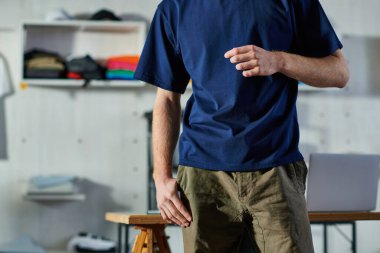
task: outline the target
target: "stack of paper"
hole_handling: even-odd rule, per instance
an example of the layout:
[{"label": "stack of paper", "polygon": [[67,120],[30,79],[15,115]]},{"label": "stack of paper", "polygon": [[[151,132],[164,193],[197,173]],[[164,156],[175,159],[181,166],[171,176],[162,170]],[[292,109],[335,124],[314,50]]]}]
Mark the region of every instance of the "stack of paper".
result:
[{"label": "stack of paper", "polygon": [[77,179],[75,176],[37,176],[30,179],[27,191],[27,195],[49,195],[70,194],[74,194],[78,193],[78,188],[76,183]]}]

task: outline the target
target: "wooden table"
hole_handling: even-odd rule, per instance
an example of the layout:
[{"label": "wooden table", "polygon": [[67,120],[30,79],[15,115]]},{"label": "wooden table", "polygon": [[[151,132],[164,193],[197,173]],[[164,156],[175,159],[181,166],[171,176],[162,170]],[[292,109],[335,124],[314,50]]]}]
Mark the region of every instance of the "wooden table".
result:
[{"label": "wooden table", "polygon": [[108,212],[105,217],[107,221],[109,221],[114,223],[131,224],[153,224],[151,223],[160,224],[168,224],[162,219],[161,215],[157,214],[158,215],[150,214],[152,215],[140,214],[120,213],[116,213]]},{"label": "wooden table", "polygon": [[334,213],[328,212],[309,212],[309,218],[311,222],[347,222],[363,220],[380,220],[380,212],[332,212]]},{"label": "wooden table", "polygon": [[[310,212],[309,217],[311,224],[316,224],[323,225],[324,229],[324,252],[327,253],[328,250],[327,245],[327,227],[332,225],[347,224],[352,225],[352,241],[351,241],[353,253],[357,253],[356,234],[356,221],[373,220],[380,220],[380,212],[333,212],[335,213],[327,212]],[[129,249],[128,244],[128,228],[130,225],[149,224],[167,224],[160,215],[143,215],[139,214],[117,213],[106,213],[105,220],[118,224],[118,249],[121,253],[122,246],[122,242],[123,236],[125,243],[124,252],[127,253]],[[123,234],[123,228],[124,230],[124,237]]]},{"label": "wooden table", "polygon": [[356,253],[357,251],[356,221],[375,220],[380,220],[380,212],[309,212],[309,218],[311,224],[316,224],[323,225],[323,243],[324,253],[328,253],[328,247],[327,242],[328,238],[327,233],[327,226],[336,226],[340,224],[348,224],[352,226],[352,235],[351,244],[352,252]]},{"label": "wooden table", "polygon": [[[105,214],[105,220],[118,224],[118,252],[122,252],[127,253],[129,252],[128,237],[129,239],[129,226],[133,226],[135,225],[139,226],[150,225],[154,224],[163,226],[167,224],[162,218],[160,214],[156,215],[150,214],[151,215],[143,214],[115,213],[110,212]],[[124,241],[124,250],[123,247],[123,239]]]}]

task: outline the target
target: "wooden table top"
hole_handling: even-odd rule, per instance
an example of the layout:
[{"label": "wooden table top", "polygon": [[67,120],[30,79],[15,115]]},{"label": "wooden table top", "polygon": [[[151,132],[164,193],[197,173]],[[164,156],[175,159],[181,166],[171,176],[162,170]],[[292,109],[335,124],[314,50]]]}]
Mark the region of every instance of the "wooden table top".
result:
[{"label": "wooden table top", "polygon": [[352,221],[369,220],[380,220],[380,212],[309,212],[309,218],[311,222],[348,222]]},{"label": "wooden table top", "polygon": [[110,212],[106,213],[105,218],[106,220],[111,222],[125,224],[141,225],[154,224],[166,224],[166,223],[159,214],[137,214],[125,213]]},{"label": "wooden table top", "polygon": [[[325,212],[309,212],[309,218],[311,222],[346,222],[364,220],[380,220],[380,212]],[[125,224],[131,224],[135,225],[144,224],[166,224],[166,223],[159,214],[137,214],[112,212],[108,212],[105,216],[106,220],[111,222]]]}]

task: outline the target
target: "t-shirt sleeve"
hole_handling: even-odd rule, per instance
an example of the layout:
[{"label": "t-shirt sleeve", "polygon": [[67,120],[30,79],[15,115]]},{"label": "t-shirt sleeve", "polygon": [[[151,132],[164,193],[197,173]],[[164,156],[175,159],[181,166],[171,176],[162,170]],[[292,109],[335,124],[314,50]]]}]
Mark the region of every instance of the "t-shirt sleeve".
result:
[{"label": "t-shirt sleeve", "polygon": [[296,29],[296,33],[295,37],[296,41],[295,52],[301,55],[311,57],[324,57],[332,54],[338,49],[344,48],[342,44],[338,38],[330,22],[319,1],[320,0],[293,0]]},{"label": "t-shirt sleeve", "polygon": [[184,93],[187,85],[190,81],[190,77],[184,65],[174,30],[171,25],[174,20],[169,20],[162,10],[161,5],[159,5],[155,13],[137,68],[135,73],[134,78],[154,85],[163,89],[179,93]]}]

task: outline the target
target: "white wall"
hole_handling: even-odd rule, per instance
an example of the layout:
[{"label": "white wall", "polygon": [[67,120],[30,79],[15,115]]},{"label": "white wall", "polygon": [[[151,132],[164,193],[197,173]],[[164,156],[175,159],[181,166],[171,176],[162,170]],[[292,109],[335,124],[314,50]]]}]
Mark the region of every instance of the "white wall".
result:
[{"label": "white wall", "polygon": [[[0,1],[0,16],[7,15],[12,22],[1,24],[5,29],[0,30],[0,50],[5,56],[10,64],[15,92],[4,100],[1,110],[5,110],[6,122],[7,159],[0,160],[0,244],[13,240],[21,234],[29,234],[42,245],[49,248],[60,248],[65,245],[69,236],[84,230],[100,234],[109,234],[116,231],[116,227],[105,222],[103,217],[106,210],[125,209],[132,212],[145,212],[147,207],[147,162],[146,133],[147,123],[144,117],[146,111],[151,110],[154,97],[154,89],[122,89],[84,90],[37,88],[31,87],[24,91],[19,88],[20,76],[19,66],[21,57],[18,24],[22,19],[43,19],[47,12],[63,6],[71,14],[85,12],[92,13],[101,8],[113,9],[117,14],[135,12],[149,18],[153,15],[157,2],[149,1],[20,1]],[[85,181],[86,187],[92,189],[85,202],[66,203],[61,205],[43,205],[22,200],[22,194],[27,180],[32,176],[38,174],[63,174],[76,174],[89,181]],[[94,199],[96,192],[101,195],[98,200]]]},{"label": "white wall", "polygon": [[[378,112],[380,108],[380,96],[357,96],[348,98],[332,93],[326,94],[322,93],[314,94],[301,94],[298,99],[298,112],[300,120],[301,136],[301,150],[304,155],[310,152],[345,152],[380,153],[380,144],[377,140],[380,133],[380,118]],[[380,7],[380,2],[375,0],[356,1],[350,0],[320,0],[337,32],[341,35],[353,35],[380,38],[380,31],[378,11]],[[380,253],[380,243],[377,236],[380,232],[380,221],[363,221],[357,222],[358,238],[358,252],[369,253]],[[329,252],[340,253],[350,252],[350,245],[332,226],[329,230]],[[322,228],[314,225],[312,229],[316,252],[322,252]],[[356,86],[364,85],[355,77],[350,83],[351,89],[356,89]],[[340,227],[347,235],[351,236],[351,228],[346,225]],[[356,73],[355,65],[356,59],[350,59],[351,72]],[[380,196],[378,192],[377,211],[380,211]]]},{"label": "white wall", "polygon": [[[0,124],[6,128],[8,158],[0,161],[0,244],[13,240],[22,233],[30,234],[43,245],[50,248],[59,248],[65,246],[68,236],[82,229],[114,236],[115,227],[102,221],[102,208],[126,208],[132,212],[144,212],[146,208],[146,176],[147,162],[144,112],[151,109],[154,98],[154,89],[72,90],[62,89],[32,88],[22,91],[19,87],[20,74],[18,66],[21,57],[19,35],[16,24],[23,19],[42,19],[48,11],[61,7],[65,8],[69,13],[92,12],[104,7],[114,10],[118,14],[125,12],[138,12],[150,20],[159,1],[145,0],[11,0],[0,0],[0,25],[8,29],[0,29],[0,50],[7,58],[10,63],[15,90],[14,94],[5,99],[6,124]],[[380,132],[380,121],[377,110],[380,106],[379,96],[343,98],[330,93],[301,93],[298,100],[298,108],[301,131],[301,149],[306,158],[309,152],[363,152],[380,153],[380,145],[376,138]],[[46,174],[55,173],[74,173],[94,182],[104,196],[110,195],[110,201],[97,203],[91,195],[89,202],[68,204],[56,206],[42,205],[22,200],[23,186],[28,178],[38,173]],[[323,0],[322,4],[340,34],[375,36],[380,37],[380,30],[378,14],[380,2],[376,0],[355,1],[351,0]],[[380,232],[380,222],[358,222],[358,244],[359,252],[370,253],[380,253],[380,244],[376,237]],[[330,252],[339,253],[349,252],[349,245],[331,228]],[[321,252],[321,228],[313,227],[316,252]],[[343,228],[348,234],[349,228]],[[77,209],[84,212],[78,214]]]}]

